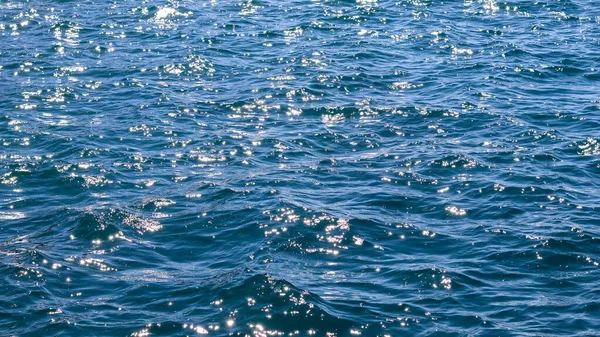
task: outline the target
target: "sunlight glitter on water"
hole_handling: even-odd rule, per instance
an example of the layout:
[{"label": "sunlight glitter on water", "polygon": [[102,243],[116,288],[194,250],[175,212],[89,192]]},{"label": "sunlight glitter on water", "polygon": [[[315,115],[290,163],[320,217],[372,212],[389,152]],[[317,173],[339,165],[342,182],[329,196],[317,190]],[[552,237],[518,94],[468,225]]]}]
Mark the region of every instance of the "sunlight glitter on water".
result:
[{"label": "sunlight glitter on water", "polygon": [[600,13],[588,0],[504,3],[486,0],[452,2],[363,0],[295,2],[235,1],[125,1],[112,3],[94,2],[0,2],[0,148],[0,251],[6,320],[0,329],[14,335],[176,336],[183,335],[325,336],[466,335],[595,335],[598,231],[596,222],[600,161],[596,46]]}]

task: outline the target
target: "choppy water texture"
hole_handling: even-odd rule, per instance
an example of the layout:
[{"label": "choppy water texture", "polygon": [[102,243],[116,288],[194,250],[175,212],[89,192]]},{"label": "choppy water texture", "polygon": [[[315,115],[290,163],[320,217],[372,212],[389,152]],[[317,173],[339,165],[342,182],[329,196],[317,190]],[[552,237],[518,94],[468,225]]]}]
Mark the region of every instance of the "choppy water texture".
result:
[{"label": "choppy water texture", "polygon": [[0,1],[0,335],[29,336],[356,336],[599,336],[600,332],[600,9],[596,1],[573,0],[449,1],[322,0],[306,1],[10,1]]}]

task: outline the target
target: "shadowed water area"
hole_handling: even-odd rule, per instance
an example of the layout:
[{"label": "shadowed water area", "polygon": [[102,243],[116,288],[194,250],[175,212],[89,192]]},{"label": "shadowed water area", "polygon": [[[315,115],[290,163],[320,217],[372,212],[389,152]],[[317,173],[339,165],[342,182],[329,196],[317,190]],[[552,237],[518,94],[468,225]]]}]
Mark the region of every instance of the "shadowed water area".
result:
[{"label": "shadowed water area", "polygon": [[0,0],[0,335],[5,336],[585,336],[600,336],[600,5],[596,1],[574,0],[523,1],[339,0],[287,1],[12,1]]}]

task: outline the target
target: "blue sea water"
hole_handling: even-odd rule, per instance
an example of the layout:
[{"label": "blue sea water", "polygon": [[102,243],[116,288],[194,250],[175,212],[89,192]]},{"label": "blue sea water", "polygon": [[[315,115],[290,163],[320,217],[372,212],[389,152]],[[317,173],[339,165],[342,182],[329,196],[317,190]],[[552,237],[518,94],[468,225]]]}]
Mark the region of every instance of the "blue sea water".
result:
[{"label": "blue sea water", "polygon": [[78,1],[0,0],[0,336],[600,336],[600,2],[581,0],[475,0],[453,1],[415,0]]}]

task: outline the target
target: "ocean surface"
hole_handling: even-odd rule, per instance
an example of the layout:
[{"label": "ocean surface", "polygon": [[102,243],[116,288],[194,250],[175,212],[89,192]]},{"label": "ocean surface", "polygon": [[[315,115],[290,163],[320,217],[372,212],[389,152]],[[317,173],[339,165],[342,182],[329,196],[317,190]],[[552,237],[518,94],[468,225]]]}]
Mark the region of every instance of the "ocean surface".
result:
[{"label": "ocean surface", "polygon": [[600,336],[600,4],[594,0],[499,1],[487,0],[441,1],[426,0],[198,1],[28,1],[0,0],[0,336],[539,336]]}]

